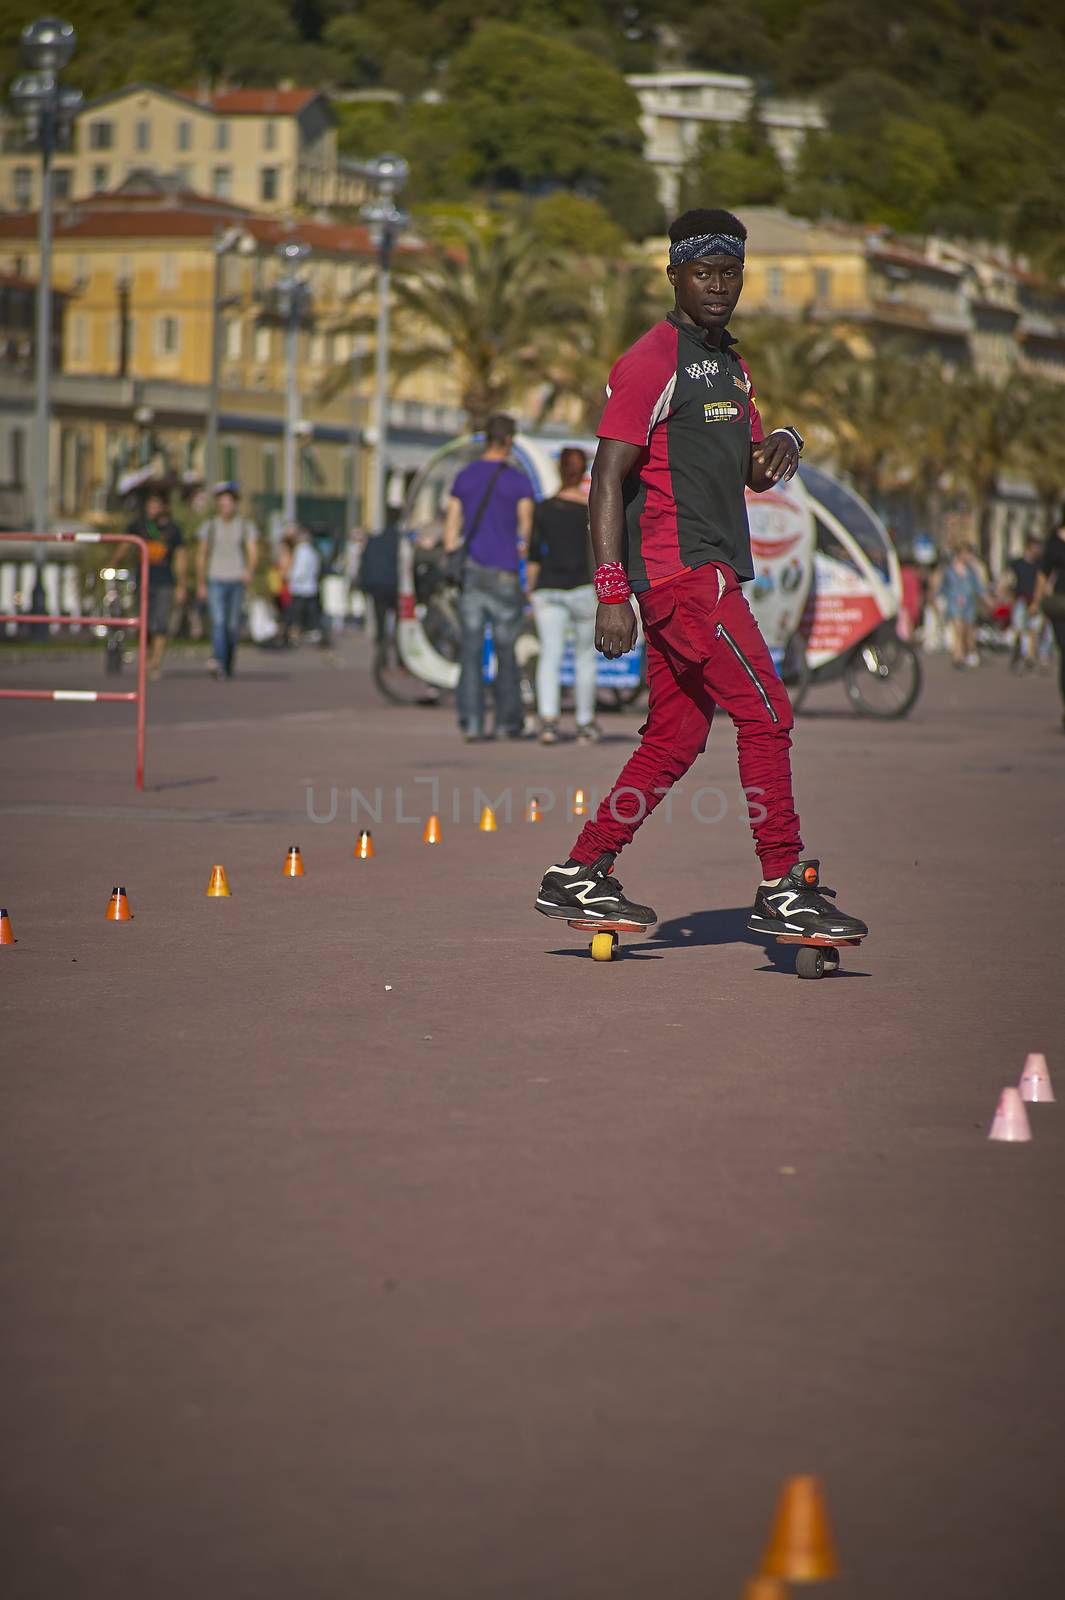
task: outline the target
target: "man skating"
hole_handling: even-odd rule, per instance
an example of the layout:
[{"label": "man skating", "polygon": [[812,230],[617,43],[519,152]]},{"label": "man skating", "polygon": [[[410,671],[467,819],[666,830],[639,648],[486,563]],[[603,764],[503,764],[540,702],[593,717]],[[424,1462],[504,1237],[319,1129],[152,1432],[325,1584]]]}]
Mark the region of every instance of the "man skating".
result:
[{"label": "man skating", "polygon": [[739,584],[754,577],[743,489],[765,490],[795,474],[802,446],[801,435],[784,427],[764,436],[750,375],[726,327],[742,291],[746,230],[736,216],[720,210],[694,210],[673,222],[667,275],[675,291],[675,309],[622,356],[610,373],[589,502],[597,597],[596,648],[612,659],[633,648],[636,638],[635,593],[643,619],[649,682],[649,713],[640,744],[596,814],[583,828],[567,861],[547,868],[535,905],[548,917],[620,923],[638,931],[658,920],[652,908],[629,901],[611,872],[616,855],[705,747],[715,709],[722,705],[736,725],[739,767],[762,873],[748,925],[756,933],[852,938],[866,934],[867,925],[835,908],[819,880],[819,862],[804,859],[790,780],[791,706]]}]

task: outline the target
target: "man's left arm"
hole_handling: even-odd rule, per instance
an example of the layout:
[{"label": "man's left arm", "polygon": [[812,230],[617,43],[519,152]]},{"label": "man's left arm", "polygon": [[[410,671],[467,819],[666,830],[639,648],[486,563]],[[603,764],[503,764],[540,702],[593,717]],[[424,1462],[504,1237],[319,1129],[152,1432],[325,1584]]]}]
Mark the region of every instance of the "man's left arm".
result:
[{"label": "man's left arm", "polygon": [[752,448],[747,483],[756,492],[761,492],[791,478],[797,469],[803,445],[802,437],[792,428],[779,428],[766,435],[763,426],[750,373],[744,361],[740,362],[747,383],[752,433]]},{"label": "man's left arm", "polygon": [[522,498],[517,503],[517,535],[519,555],[523,559],[528,551],[533,521],[535,502],[532,498]]}]

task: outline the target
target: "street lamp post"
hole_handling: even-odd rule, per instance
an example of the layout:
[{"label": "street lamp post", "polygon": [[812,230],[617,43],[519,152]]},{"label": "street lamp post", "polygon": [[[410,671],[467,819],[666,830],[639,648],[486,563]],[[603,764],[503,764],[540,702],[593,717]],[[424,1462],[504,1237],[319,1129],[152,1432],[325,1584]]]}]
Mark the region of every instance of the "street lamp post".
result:
[{"label": "street lamp post", "polygon": [[300,423],[300,399],[298,383],[298,337],[300,325],[310,307],[310,293],[308,285],[298,274],[298,269],[310,253],[310,247],[301,241],[291,240],[278,245],[276,253],[287,270],[277,282],[279,309],[286,322],[286,403],[284,437],[283,494],[283,522],[287,528],[296,522],[296,486],[297,439]]},{"label": "street lamp post", "polygon": [[361,338],[354,338],[350,356],[349,471],[349,479],[346,510],[347,535],[349,539],[353,536],[357,519],[358,481],[357,472],[360,445],[362,438],[358,389],[361,366],[365,350]]},{"label": "street lamp post", "polygon": [[[51,16],[30,23],[23,31],[20,42],[22,56],[30,71],[12,82],[11,100],[25,123],[28,140],[40,150],[42,163],[39,215],[39,255],[36,306],[36,397],[33,514],[35,534],[47,534],[49,519],[49,445],[52,330],[51,262],[52,252],[52,159],[55,149],[64,143],[82,100],[81,92],[59,87],[59,72],[71,61],[77,39],[72,25]],[[35,545],[36,578],[30,609],[40,615],[46,608],[42,577],[44,545]]]},{"label": "street lamp post", "polygon": [[212,298],[212,325],[210,378],[204,448],[204,485],[209,488],[219,479],[218,446],[221,365],[224,340],[224,311],[231,302],[224,297],[224,258],[235,250],[246,255],[255,251],[255,239],[236,226],[217,231],[213,244],[214,264]]},{"label": "street lamp post", "polygon": [[374,404],[374,450],[372,458],[369,503],[371,531],[378,532],[385,528],[388,431],[390,305],[391,258],[397,239],[410,218],[398,208],[396,201],[405,184],[409,170],[406,162],[397,155],[382,155],[368,164],[366,170],[375,191],[374,197],[361,210],[378,251],[377,319]]}]

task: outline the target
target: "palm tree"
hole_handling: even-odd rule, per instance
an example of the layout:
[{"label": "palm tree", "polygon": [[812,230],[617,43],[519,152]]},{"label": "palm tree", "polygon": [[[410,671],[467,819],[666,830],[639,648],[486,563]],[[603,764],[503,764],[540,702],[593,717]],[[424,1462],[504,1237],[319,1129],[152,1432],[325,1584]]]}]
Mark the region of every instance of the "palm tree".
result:
[{"label": "palm tree", "polygon": [[[450,221],[446,241],[439,239],[425,253],[398,265],[394,283],[397,342],[393,364],[397,378],[431,365],[453,374],[472,428],[481,428],[488,416],[544,380],[553,346],[583,317],[585,307],[567,263],[522,226],[507,223],[486,233],[469,223]],[[364,334],[372,332],[373,318],[367,314],[353,318],[348,328]],[[344,372],[331,373],[323,385],[323,393],[334,392],[344,383]]]},{"label": "palm tree", "polygon": [[1017,443],[1017,457],[1020,470],[1033,486],[1041,502],[1047,534],[1053,531],[1065,494],[1065,385],[1041,376],[1025,378],[1029,401]]},{"label": "palm tree", "polygon": [[850,351],[833,329],[812,320],[756,315],[739,318],[736,330],[738,348],[751,371],[759,407],[773,423],[792,422],[806,436],[812,456],[825,459],[834,455],[835,423],[831,376],[838,365],[852,358]]},{"label": "palm tree", "polygon": [[644,260],[597,260],[572,264],[573,289],[583,298],[581,319],[552,341],[545,360],[546,386],[539,416],[544,419],[560,399],[573,398],[579,407],[579,427],[593,432],[603,410],[607,377],[616,360],[664,313],[663,296],[654,294],[655,273]]}]

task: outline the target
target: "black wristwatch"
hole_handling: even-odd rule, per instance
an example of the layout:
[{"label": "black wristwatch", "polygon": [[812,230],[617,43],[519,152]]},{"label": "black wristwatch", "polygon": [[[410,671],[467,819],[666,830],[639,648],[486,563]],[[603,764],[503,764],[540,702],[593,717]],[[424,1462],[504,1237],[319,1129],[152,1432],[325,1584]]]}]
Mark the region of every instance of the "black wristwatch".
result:
[{"label": "black wristwatch", "polygon": [[773,430],[776,432],[783,432],[792,437],[795,443],[800,457],[802,456],[805,446],[805,440],[798,430],[792,426],[786,426]]}]

